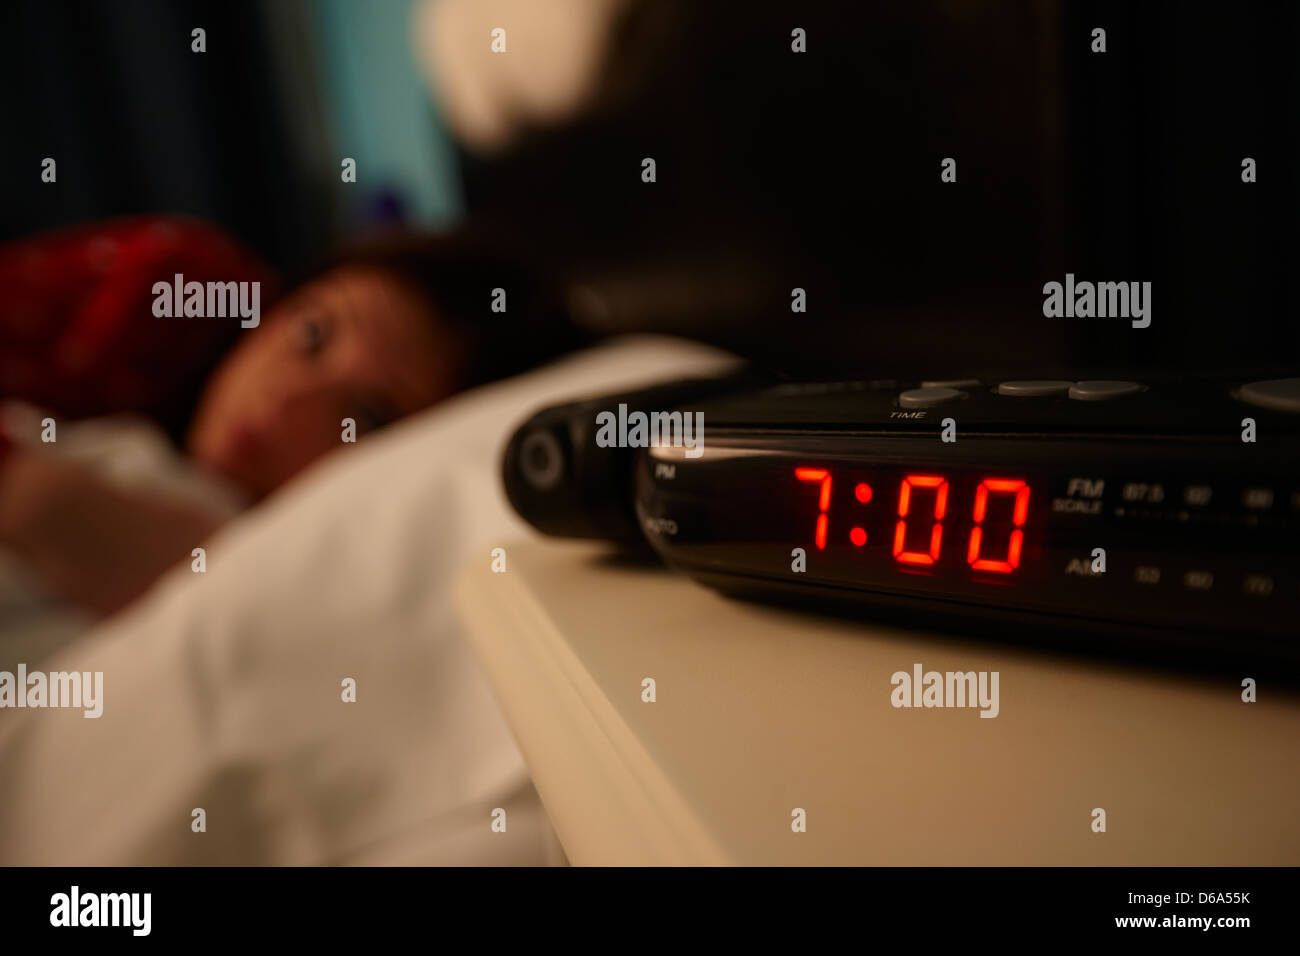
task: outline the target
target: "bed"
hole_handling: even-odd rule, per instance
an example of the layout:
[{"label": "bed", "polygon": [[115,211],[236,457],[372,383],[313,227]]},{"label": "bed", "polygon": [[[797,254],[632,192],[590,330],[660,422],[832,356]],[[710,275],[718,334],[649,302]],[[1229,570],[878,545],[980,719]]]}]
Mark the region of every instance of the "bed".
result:
[{"label": "bed", "polygon": [[722,352],[678,340],[642,336],[610,343],[531,373],[466,393],[355,446],[345,446],[261,505],[225,526],[208,546],[204,574],[179,564],[129,608],[94,627],[79,629],[38,664],[46,671],[103,672],[103,714],[92,720],[76,709],[0,711],[0,863],[78,865],[195,864],[545,864],[563,861],[522,757],[462,632],[450,595],[455,575],[468,561],[491,561],[492,549],[531,534],[506,503],[497,474],[500,451],[515,425],[543,404],[720,369],[733,360]]}]

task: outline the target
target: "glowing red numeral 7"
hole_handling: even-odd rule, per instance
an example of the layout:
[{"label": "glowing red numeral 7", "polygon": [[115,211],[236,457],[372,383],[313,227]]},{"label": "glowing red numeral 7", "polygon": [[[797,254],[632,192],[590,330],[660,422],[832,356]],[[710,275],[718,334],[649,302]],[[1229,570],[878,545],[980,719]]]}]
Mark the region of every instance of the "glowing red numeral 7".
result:
[{"label": "glowing red numeral 7", "polygon": [[[945,515],[949,484],[942,476],[908,475],[901,483],[898,507],[899,520],[897,524],[893,544],[893,555],[899,562],[931,566],[938,559],[941,547],[942,527],[941,522]],[[937,489],[933,515],[935,523],[932,527],[928,552],[905,551],[906,521],[910,506],[912,487]]]},{"label": "glowing red numeral 7", "polygon": [[[994,571],[1008,574],[1019,566],[1023,543],[1023,533],[1020,529],[1026,522],[1030,490],[1025,481],[1010,479],[984,479],[977,489],[974,506],[974,526],[971,532],[968,550],[968,562],[974,570]],[[980,559],[982,539],[982,522],[986,514],[989,493],[1016,494],[1013,521],[1014,529],[1010,536],[1006,560]]]},{"label": "glowing red numeral 7", "polygon": [[830,503],[832,480],[827,470],[811,468],[795,468],[795,475],[798,480],[820,482],[819,508],[820,512],[816,525],[815,542],[818,549],[824,549],[826,544],[828,527],[828,511]]}]

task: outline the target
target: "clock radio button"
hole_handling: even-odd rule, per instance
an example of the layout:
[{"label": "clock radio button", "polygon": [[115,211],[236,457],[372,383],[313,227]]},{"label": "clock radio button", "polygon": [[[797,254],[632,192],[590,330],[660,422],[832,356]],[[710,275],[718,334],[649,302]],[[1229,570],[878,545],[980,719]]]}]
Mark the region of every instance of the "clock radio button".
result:
[{"label": "clock radio button", "polygon": [[1068,394],[1071,399],[1087,401],[1101,401],[1119,398],[1134,394],[1140,391],[1142,387],[1139,383],[1124,381],[1081,381],[1070,387]]},{"label": "clock radio button", "polygon": [[564,474],[565,464],[563,451],[558,441],[550,431],[543,429],[538,429],[528,434],[523,441],[519,452],[518,467],[529,485],[540,491],[549,491],[558,485]]},{"label": "clock radio button", "polygon": [[905,391],[899,394],[898,401],[900,406],[909,409],[918,409],[931,407],[961,398],[963,393],[956,389],[945,387],[924,387]]},{"label": "clock radio button", "polygon": [[922,381],[920,385],[924,388],[975,388],[980,387],[982,383],[979,379],[968,378],[969,379],[927,381]]},{"label": "clock radio button", "polygon": [[1002,396],[1023,397],[1043,397],[1065,395],[1074,383],[1067,381],[1043,380],[1029,380],[1003,382],[997,386],[997,393]]},{"label": "clock radio button", "polygon": [[1291,378],[1253,382],[1243,385],[1238,392],[1238,397],[1247,403],[1271,410],[1295,413],[1300,413],[1300,378]]}]

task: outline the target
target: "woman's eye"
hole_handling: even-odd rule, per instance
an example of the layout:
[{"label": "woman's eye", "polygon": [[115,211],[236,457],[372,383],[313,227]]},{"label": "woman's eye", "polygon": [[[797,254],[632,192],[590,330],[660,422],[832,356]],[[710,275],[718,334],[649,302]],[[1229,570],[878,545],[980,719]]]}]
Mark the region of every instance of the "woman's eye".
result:
[{"label": "woman's eye", "polygon": [[299,332],[301,349],[307,356],[315,356],[322,351],[328,339],[328,325],[324,320],[317,317],[308,317],[301,323]]}]

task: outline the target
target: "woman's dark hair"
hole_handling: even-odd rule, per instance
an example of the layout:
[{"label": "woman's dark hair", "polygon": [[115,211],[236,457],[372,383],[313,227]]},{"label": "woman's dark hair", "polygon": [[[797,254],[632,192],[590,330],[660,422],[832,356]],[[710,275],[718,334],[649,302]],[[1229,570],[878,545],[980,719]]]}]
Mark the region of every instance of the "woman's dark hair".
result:
[{"label": "woman's dark hair", "polygon": [[545,280],[497,240],[479,233],[463,231],[445,235],[399,232],[351,242],[339,247],[303,281],[344,266],[369,268],[388,273],[420,292],[433,306],[441,322],[463,337],[468,346],[469,362],[460,383],[463,389],[515,375],[591,343],[595,337],[572,320],[560,285]]}]

